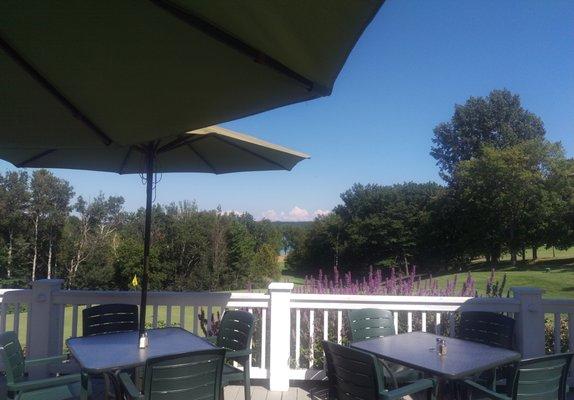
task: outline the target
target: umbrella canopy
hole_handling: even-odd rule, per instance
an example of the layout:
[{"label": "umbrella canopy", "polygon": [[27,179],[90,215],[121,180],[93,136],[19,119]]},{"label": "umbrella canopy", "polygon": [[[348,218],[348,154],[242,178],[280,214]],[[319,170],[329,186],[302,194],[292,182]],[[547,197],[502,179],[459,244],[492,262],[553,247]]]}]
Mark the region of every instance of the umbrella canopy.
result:
[{"label": "umbrella canopy", "polygon": [[153,172],[195,172],[220,174],[233,172],[279,170],[290,170],[300,161],[309,157],[306,154],[273,144],[245,134],[239,133],[217,126],[212,126],[189,132],[185,134],[141,144],[124,146],[117,145],[73,148],[57,148],[35,147],[23,148],[7,145],[0,146],[0,158],[10,162],[18,167],[76,169],[85,170],[113,172],[122,174],[147,173],[146,160],[151,150],[154,164]]},{"label": "umbrella canopy", "polygon": [[285,105],[328,95],[348,55],[384,0],[309,0],[194,1],[187,0],[109,1],[74,1],[62,3],[54,0],[2,0],[0,5],[0,139],[2,146],[33,146],[41,148],[75,147],[116,144],[120,146],[144,142],[235,119]]},{"label": "umbrella canopy", "polygon": [[145,332],[149,256],[151,237],[153,174],[157,172],[198,172],[219,174],[245,171],[290,170],[300,161],[309,157],[308,155],[249,136],[216,126],[211,126],[174,137],[151,141],[141,144],[122,146],[115,144],[90,148],[81,147],[77,148],[21,147],[10,145],[0,147],[0,158],[10,162],[19,167],[82,169],[87,170],[116,172],[121,174],[142,173],[146,175],[146,214],[145,218],[142,293],[140,308],[140,333]]}]

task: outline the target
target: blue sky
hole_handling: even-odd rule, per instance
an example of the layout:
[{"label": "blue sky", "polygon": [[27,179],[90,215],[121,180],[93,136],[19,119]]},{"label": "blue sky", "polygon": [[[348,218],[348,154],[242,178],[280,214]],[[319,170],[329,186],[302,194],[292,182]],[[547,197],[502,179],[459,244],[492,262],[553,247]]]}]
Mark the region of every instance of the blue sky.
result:
[{"label": "blue sky", "polygon": [[[541,117],[545,124],[548,139],[562,142],[569,157],[574,157],[574,4],[571,0],[467,1],[414,1],[388,0],[360,40],[340,75],[331,97],[291,106],[229,123],[224,126],[308,153],[313,157],[301,163],[291,172],[242,173],[219,176],[200,174],[165,174],[157,190],[157,201],[161,203],[184,200],[196,200],[200,208],[213,208],[221,204],[223,210],[248,211],[258,219],[265,215],[278,219],[308,219],[321,210],[331,210],[340,200],[339,195],[355,182],[389,184],[407,181],[440,181],[434,159],[429,156],[433,126],[450,118],[455,103],[463,103],[470,95],[481,96],[496,88],[506,88],[521,95],[524,106]],[[55,170],[56,175],[69,180],[78,194],[92,198],[101,191],[108,195],[123,195],[126,200],[126,208],[132,210],[144,205],[145,190],[138,177],[90,172]],[[11,165],[0,161],[0,170],[13,169]]]}]

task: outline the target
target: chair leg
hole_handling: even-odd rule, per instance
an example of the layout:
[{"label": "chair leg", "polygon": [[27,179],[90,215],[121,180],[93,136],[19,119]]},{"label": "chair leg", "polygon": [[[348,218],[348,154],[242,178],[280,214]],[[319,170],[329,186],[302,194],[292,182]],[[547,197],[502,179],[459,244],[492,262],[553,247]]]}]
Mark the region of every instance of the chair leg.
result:
[{"label": "chair leg", "polygon": [[88,400],[89,386],[90,386],[88,374],[82,370],[81,375],[81,385],[80,400]]},{"label": "chair leg", "polygon": [[249,359],[245,362],[244,367],[244,382],[245,400],[249,400],[251,399],[250,394],[250,370]]}]

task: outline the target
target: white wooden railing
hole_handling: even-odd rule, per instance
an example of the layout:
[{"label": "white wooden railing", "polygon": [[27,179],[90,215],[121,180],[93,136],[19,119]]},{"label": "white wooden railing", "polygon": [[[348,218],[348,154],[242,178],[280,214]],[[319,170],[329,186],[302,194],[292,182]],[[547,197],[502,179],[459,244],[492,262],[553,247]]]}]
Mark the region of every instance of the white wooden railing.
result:
[{"label": "white wooden railing", "polygon": [[[481,311],[502,312],[517,318],[517,342],[524,357],[542,355],[545,351],[545,315],[554,321],[554,352],[561,352],[560,336],[565,334],[569,339],[569,350],[574,351],[574,300],[558,299],[543,299],[541,289],[520,287],[513,289],[513,298],[428,297],[418,296],[382,296],[311,294],[293,293],[293,283],[272,283],[266,293],[154,292],[148,294],[148,325],[152,327],[176,325],[202,336],[197,315],[203,310],[208,320],[227,309],[244,309],[256,315],[257,326],[253,343],[252,378],[269,379],[271,390],[287,390],[291,379],[320,379],[324,377],[319,342],[326,339],[341,343],[345,341],[346,323],[346,310],[364,308],[382,308],[393,312],[396,333],[420,330],[453,336],[457,313],[464,311]],[[0,290],[0,331],[15,330],[30,357],[39,357],[61,353],[67,338],[81,335],[81,309],[95,304],[118,303],[139,304],[139,292],[61,290],[62,280],[41,280],[34,282],[32,289]]]}]

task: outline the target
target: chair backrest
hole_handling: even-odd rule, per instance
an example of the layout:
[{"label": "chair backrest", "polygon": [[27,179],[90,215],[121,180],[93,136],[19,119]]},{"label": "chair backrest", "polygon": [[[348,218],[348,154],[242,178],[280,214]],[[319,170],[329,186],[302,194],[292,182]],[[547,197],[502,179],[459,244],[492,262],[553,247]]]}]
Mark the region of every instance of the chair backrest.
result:
[{"label": "chair backrest", "polygon": [[129,304],[104,304],[87,308],[82,311],[83,332],[83,336],[89,336],[138,330],[138,306]]},{"label": "chair backrest", "polygon": [[253,314],[245,311],[233,310],[229,310],[224,313],[221,321],[216,343],[218,347],[220,347],[231,350],[242,350],[250,348],[255,325],[255,320]]},{"label": "chair backrest", "polygon": [[363,309],[349,310],[348,315],[349,324],[351,336],[351,341],[355,342],[368,339],[396,335],[392,311],[370,308]]},{"label": "chair backrest", "polygon": [[376,358],[372,355],[358,350],[343,346],[327,341],[323,341],[323,347],[327,364],[328,377],[329,381],[329,398],[340,400],[378,400],[380,391],[384,388],[384,379]]},{"label": "chair backrest", "polygon": [[0,357],[5,368],[6,378],[8,384],[16,383],[22,380],[24,376],[25,370],[24,355],[16,333],[12,331],[8,331],[0,334]]},{"label": "chair backrest", "polygon": [[225,349],[215,349],[204,351],[187,353],[148,359],[146,363],[144,381],[144,400],[219,400],[221,388],[221,380],[225,354]]},{"label": "chair backrest", "polygon": [[462,312],[457,334],[458,338],[503,348],[510,349],[514,349],[515,321],[513,318],[496,313],[488,312]]},{"label": "chair backrest", "polygon": [[519,400],[566,400],[566,387],[568,375],[573,353],[565,353],[524,360],[521,361],[515,374],[511,395],[512,399]]}]

